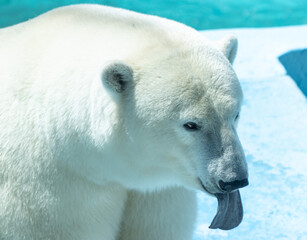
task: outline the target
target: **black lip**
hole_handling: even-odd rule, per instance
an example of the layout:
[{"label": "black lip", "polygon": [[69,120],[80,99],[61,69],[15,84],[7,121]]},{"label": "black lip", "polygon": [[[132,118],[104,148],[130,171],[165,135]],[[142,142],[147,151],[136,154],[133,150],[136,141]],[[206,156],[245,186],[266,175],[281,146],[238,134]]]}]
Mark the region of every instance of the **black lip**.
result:
[{"label": "black lip", "polygon": [[206,192],[209,194],[214,196],[214,194],[207,190],[207,189],[204,185],[200,178],[198,178],[198,180],[200,184],[205,191]]},{"label": "black lip", "polygon": [[242,188],[248,185],[249,183],[247,177],[246,179],[233,181],[233,182],[228,183],[221,180],[219,181],[219,185],[222,190],[228,192],[232,192],[230,191],[236,190],[240,188]]}]

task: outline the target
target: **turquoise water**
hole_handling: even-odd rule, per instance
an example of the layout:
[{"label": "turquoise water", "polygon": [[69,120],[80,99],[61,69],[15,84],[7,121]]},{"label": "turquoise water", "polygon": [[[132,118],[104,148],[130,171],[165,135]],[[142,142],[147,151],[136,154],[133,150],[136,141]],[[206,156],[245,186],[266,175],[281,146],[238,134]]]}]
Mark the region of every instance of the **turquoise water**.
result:
[{"label": "turquoise water", "polygon": [[205,29],[228,28],[257,27],[264,27],[279,26],[307,24],[307,0],[154,0],[150,1],[142,0],[87,0],[83,1],[77,0],[0,0],[0,27],[8,26],[34,17],[46,11],[60,6],[78,3],[98,3],[106,5],[124,8],[144,13],[152,14],[176,20],[182,22],[199,30]]}]

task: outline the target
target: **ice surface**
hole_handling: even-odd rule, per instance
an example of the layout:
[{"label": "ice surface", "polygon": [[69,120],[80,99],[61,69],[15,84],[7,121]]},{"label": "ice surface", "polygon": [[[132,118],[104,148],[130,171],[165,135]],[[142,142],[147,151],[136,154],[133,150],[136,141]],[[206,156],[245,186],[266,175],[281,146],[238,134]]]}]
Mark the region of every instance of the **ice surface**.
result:
[{"label": "ice surface", "polygon": [[216,199],[199,192],[199,217],[194,240],[212,239],[275,240],[307,240],[307,234],[307,103],[305,97],[290,77],[286,75],[286,72],[277,57],[288,51],[307,47],[307,25],[304,26],[257,29],[239,29],[208,31],[202,33],[210,39],[218,39],[229,33],[235,33],[239,40],[239,48],[234,67],[241,82],[245,97],[242,109],[238,132],[245,150],[249,167],[249,186],[241,190],[241,194],[244,207],[244,219],[240,226],[230,231],[213,230],[207,229],[215,213],[217,205]]}]

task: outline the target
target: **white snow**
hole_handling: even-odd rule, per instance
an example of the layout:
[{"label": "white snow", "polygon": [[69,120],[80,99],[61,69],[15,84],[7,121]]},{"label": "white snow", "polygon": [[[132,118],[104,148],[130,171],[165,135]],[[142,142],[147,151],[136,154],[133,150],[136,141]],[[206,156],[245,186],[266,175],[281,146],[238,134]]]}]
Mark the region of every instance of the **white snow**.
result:
[{"label": "white snow", "polygon": [[240,226],[230,231],[209,230],[208,226],[213,218],[216,211],[217,203],[216,199],[200,193],[199,198],[199,218],[194,240],[210,239],[263,240],[277,239],[286,240],[307,240],[307,99],[287,74],[277,57],[290,50],[307,48],[307,25],[290,27],[253,29],[235,29],[206,31],[202,34],[211,39],[219,39],[229,33],[234,33],[239,38],[239,48],[234,67],[241,82],[245,97],[242,109],[238,131],[246,154],[249,167],[249,186],[241,190],[244,208],[244,219]]}]

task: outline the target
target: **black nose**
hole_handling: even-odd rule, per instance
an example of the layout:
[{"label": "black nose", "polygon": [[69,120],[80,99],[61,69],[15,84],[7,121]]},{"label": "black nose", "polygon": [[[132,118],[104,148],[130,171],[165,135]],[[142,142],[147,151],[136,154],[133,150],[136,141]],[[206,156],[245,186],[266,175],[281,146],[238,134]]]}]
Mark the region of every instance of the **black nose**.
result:
[{"label": "black nose", "polygon": [[248,185],[249,183],[248,184],[248,179],[246,178],[247,179],[233,181],[231,182],[225,182],[221,180],[219,181],[219,185],[222,190],[229,192],[239,188],[242,188]]}]

